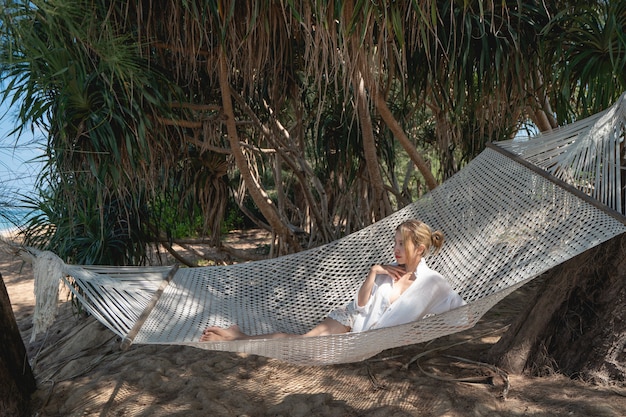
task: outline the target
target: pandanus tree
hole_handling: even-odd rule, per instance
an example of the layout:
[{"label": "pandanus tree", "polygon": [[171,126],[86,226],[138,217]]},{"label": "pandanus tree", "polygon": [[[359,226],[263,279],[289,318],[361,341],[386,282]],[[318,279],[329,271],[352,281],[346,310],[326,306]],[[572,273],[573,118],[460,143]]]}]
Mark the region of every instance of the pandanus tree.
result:
[{"label": "pandanus tree", "polygon": [[[538,375],[550,374],[554,370],[589,381],[605,384],[623,384],[626,373],[624,352],[626,329],[624,318],[626,286],[626,235],[622,235],[548,272],[544,282],[526,308],[488,355],[491,361],[517,373],[526,371]],[[626,4],[621,1],[567,2],[552,9],[552,18],[541,34],[540,41],[543,70],[541,77],[549,88],[543,88],[537,108],[545,110],[546,117],[550,109],[557,109],[549,123],[536,123],[543,130],[587,116],[606,108],[626,90],[626,77],[623,69],[626,64]],[[621,159],[622,170],[626,163],[626,131],[622,130],[620,147],[615,150]],[[615,191],[624,205],[626,201],[626,172],[621,173],[621,189]]]},{"label": "pandanus tree", "polygon": [[5,92],[20,102],[19,117],[25,123],[39,124],[48,135],[47,152],[48,162],[40,178],[41,198],[32,202],[40,207],[50,224],[36,223],[42,227],[32,228],[26,237],[34,243],[45,243],[74,262],[99,263],[105,258],[112,263],[139,262],[145,252],[143,230],[139,224],[146,211],[146,192],[155,192],[171,165],[171,156],[179,153],[182,143],[176,132],[159,124],[157,116],[167,111],[167,106],[157,110],[163,101],[170,101],[174,94],[164,76],[137,55],[136,47],[128,36],[119,33],[115,22],[106,19],[106,9],[95,7],[88,1],[71,4],[63,2],[6,2],[3,9],[2,36],[3,73],[8,82]]},{"label": "pandanus tree", "polygon": [[[320,1],[287,2],[201,1],[163,2],[154,1],[84,2],[70,6],[59,0],[44,2],[7,2],[6,32],[8,73],[15,78],[9,89],[26,98],[22,120],[49,123],[51,165],[45,176],[47,197],[70,202],[52,222],[78,217],[69,212],[94,213],[95,206],[108,212],[77,228],[69,223],[67,228],[103,245],[93,247],[96,254],[125,240],[139,242],[161,239],[165,208],[174,207],[178,218],[202,211],[203,229],[217,244],[227,201],[231,198],[252,221],[276,234],[276,255],[332,240],[388,215],[453,173],[478,152],[487,140],[506,138],[514,132],[524,94],[526,44],[521,32],[535,34],[536,28],[525,20],[525,9],[512,14],[508,6],[483,8],[481,2],[458,3],[414,2]],[[406,179],[398,181],[398,152],[418,168],[420,186],[408,192]],[[102,240],[104,224],[127,226],[134,232]],[[94,188],[94,199],[71,201],[82,186]],[[142,254],[131,248],[129,260]],[[91,254],[83,259],[94,262],[98,255]],[[245,206],[250,199],[257,212]]]}]

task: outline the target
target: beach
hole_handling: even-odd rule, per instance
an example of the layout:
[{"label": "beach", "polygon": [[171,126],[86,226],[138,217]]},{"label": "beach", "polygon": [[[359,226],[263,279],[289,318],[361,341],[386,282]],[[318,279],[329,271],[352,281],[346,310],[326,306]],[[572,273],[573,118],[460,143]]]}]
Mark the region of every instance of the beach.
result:
[{"label": "beach", "polygon": [[[68,300],[66,292],[60,291],[60,310],[53,327],[30,343],[34,305],[32,267],[8,251],[0,251],[0,268],[39,387],[32,397],[32,416],[523,416],[626,416],[626,391],[621,387],[598,387],[557,374],[539,378],[506,374],[481,362],[481,357],[497,341],[535,287],[527,285],[499,303],[472,329],[426,343],[387,350],[366,361],[332,366],[297,366],[258,356],[209,351],[180,346],[132,346],[126,351],[121,351],[119,338],[91,317],[78,313]],[[232,236],[253,250],[257,242],[246,243],[245,236]]]}]

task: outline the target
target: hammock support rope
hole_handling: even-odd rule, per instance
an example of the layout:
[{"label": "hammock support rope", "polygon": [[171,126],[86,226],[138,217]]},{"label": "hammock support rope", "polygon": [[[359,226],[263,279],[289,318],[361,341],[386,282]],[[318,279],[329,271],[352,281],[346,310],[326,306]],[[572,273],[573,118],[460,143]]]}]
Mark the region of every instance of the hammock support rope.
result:
[{"label": "hammock support rope", "polygon": [[[66,265],[64,280],[86,308],[102,323],[122,338],[125,348],[130,344],[179,344],[205,349],[257,354],[299,364],[318,365],[361,361],[386,349],[426,341],[470,328],[494,305],[521,286],[555,266],[626,231],[620,158],[623,151],[626,120],[626,102],[624,94],[613,107],[602,113],[547,135],[527,141],[513,140],[491,145],[457,174],[416,202],[366,228],[323,246],[277,258],[234,265],[175,269],[156,267],[87,267]],[[399,222],[415,217],[445,233],[446,241],[440,253],[428,259],[429,265],[444,276],[468,304],[458,309],[402,325],[356,333],[326,336],[217,342],[199,342],[202,331],[212,325],[226,327],[237,323],[247,334],[262,334],[271,332],[304,333],[324,318],[333,309],[350,301],[373,263],[392,263],[393,233]]]}]

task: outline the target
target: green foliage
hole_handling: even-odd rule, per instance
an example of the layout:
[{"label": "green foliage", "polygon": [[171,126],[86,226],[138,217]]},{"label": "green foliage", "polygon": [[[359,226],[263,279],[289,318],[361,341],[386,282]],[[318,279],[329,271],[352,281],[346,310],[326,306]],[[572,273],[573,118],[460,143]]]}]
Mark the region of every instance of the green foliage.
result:
[{"label": "green foliage", "polygon": [[[229,203],[226,208],[226,212],[224,220],[220,231],[222,235],[224,235],[233,230],[242,229],[246,226],[245,219],[238,207],[230,198]],[[254,206],[253,208],[255,211],[256,209]]]},{"label": "green foliage", "polygon": [[345,97],[340,94],[335,95],[329,94],[320,101],[318,96],[312,95],[306,97],[305,105],[310,111],[317,110],[317,117],[309,120],[307,126],[307,133],[311,139],[308,149],[309,157],[313,159],[318,170],[317,173],[324,183],[335,180],[335,185],[342,182],[344,187],[349,187],[351,182],[363,168],[364,158],[360,137],[360,129],[352,108],[345,106]]},{"label": "green foliage", "polygon": [[176,207],[175,203],[170,200],[163,198],[156,198],[150,206],[150,215],[153,219],[152,223],[157,230],[162,230],[168,238],[175,239],[187,237],[196,237],[202,229],[203,221],[202,216],[198,214],[189,216],[180,217],[180,212]]},{"label": "green foliage", "polygon": [[[402,127],[440,181],[453,174],[482,150],[487,142],[510,138],[525,115],[544,105],[546,97],[553,103],[560,122],[604,108],[626,88],[625,2],[505,1],[496,4],[479,1],[345,2],[230,2],[227,6],[210,0],[165,2],[145,13],[143,2],[92,0],[3,0],[0,15],[0,74],[7,82],[0,99],[18,104],[19,130],[34,124],[48,133],[47,164],[39,181],[40,191],[29,203],[39,210],[27,238],[76,262],[121,264],[141,262],[148,242],[167,237],[210,235],[216,243],[224,229],[249,225],[231,198],[236,194],[252,217],[263,218],[241,185],[228,148],[215,61],[225,53],[240,145],[250,171],[286,225],[321,234],[309,242],[326,241],[371,221],[370,180],[365,160],[361,128],[354,109],[353,83],[362,75],[371,99],[377,88]],[[420,175],[407,168],[408,158],[369,102],[378,160],[386,191],[399,207],[426,192]]]},{"label": "green foliage", "polygon": [[[433,116],[436,139],[436,145],[444,179],[453,174],[484,149],[486,142],[508,139],[515,130],[520,116],[519,109],[527,106],[528,82],[533,72],[532,66],[537,62],[537,35],[548,19],[544,9],[533,2],[521,2],[514,0],[496,4],[479,1],[447,1],[431,2],[431,21],[419,30],[418,41],[407,50],[407,83],[416,103],[422,102]],[[422,18],[428,22],[425,11]]]},{"label": "green foliage", "polygon": [[9,81],[2,98],[21,102],[18,115],[22,125],[43,125],[42,129],[48,132],[48,161],[39,182],[41,189],[40,201],[31,200],[32,205],[42,210],[30,226],[34,229],[27,235],[36,243],[53,250],[73,262],[122,264],[141,262],[145,256],[145,246],[150,236],[145,233],[146,201],[160,189],[159,177],[166,176],[169,167],[178,163],[176,148],[178,134],[172,128],[156,128],[155,121],[160,117],[170,117],[172,111],[168,105],[174,95],[175,86],[140,55],[138,46],[127,33],[121,32],[115,20],[105,18],[111,12],[108,2],[48,0],[34,2],[6,1],[2,17],[0,41],[0,71]]},{"label": "green foliage", "polygon": [[74,194],[79,197],[71,207],[64,203],[66,196],[60,188],[24,200],[24,206],[31,209],[32,213],[24,233],[24,244],[52,251],[62,258],[71,263],[93,265],[118,265],[141,264],[146,258],[144,225],[141,218],[148,218],[146,205],[136,199],[118,200],[94,195],[90,185],[77,182],[74,186]]},{"label": "green foliage", "polygon": [[555,16],[542,31],[542,45],[546,59],[546,73],[554,87],[552,95],[557,118],[560,124],[591,115],[609,107],[626,89],[626,12],[626,2],[615,0],[586,2],[556,11]]}]

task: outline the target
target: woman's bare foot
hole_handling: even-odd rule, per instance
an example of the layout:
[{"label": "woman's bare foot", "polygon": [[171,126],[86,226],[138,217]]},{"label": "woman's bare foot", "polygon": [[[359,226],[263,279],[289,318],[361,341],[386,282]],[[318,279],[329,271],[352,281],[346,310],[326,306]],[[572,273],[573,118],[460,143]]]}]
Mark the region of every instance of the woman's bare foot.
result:
[{"label": "woman's bare foot", "polygon": [[230,341],[240,339],[248,336],[240,330],[239,326],[233,325],[226,329],[219,327],[215,326],[209,327],[205,329],[199,341]]}]

